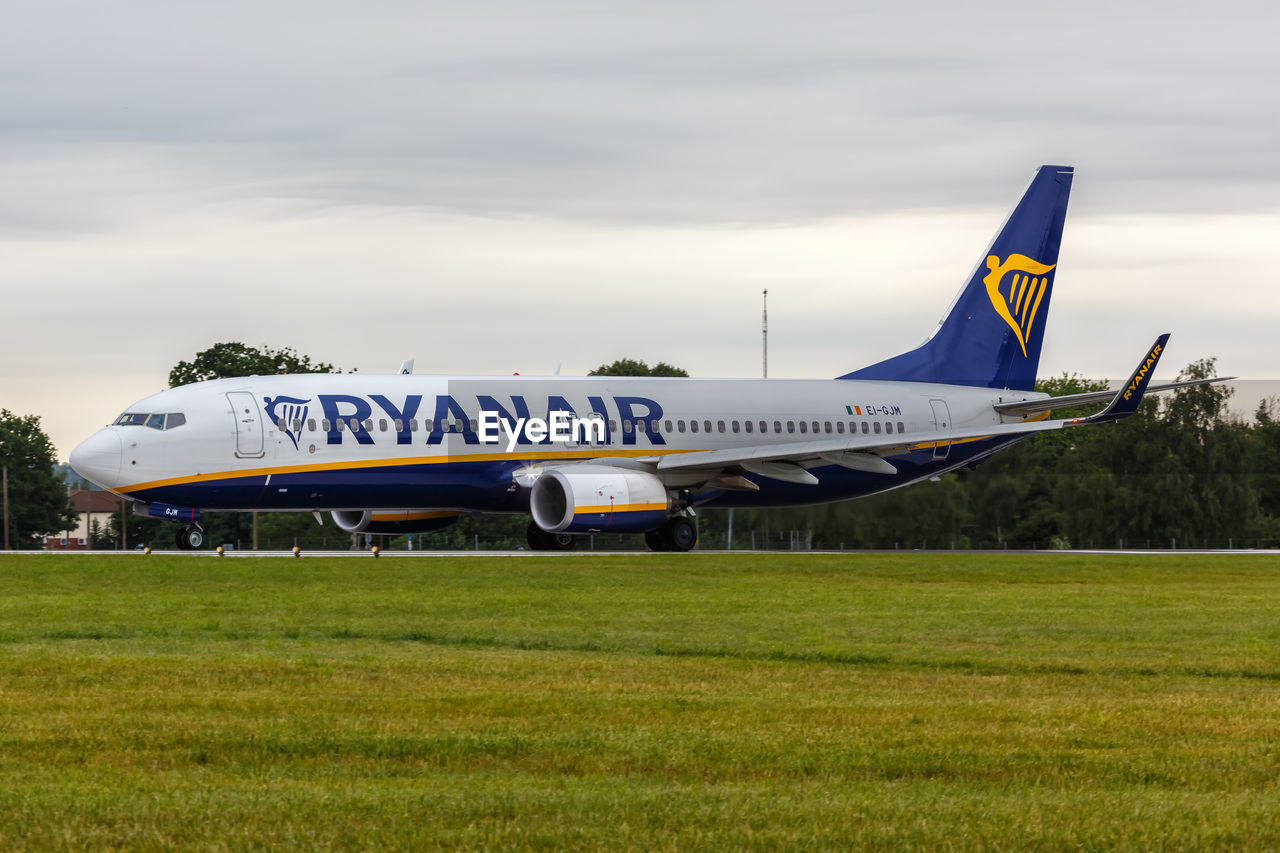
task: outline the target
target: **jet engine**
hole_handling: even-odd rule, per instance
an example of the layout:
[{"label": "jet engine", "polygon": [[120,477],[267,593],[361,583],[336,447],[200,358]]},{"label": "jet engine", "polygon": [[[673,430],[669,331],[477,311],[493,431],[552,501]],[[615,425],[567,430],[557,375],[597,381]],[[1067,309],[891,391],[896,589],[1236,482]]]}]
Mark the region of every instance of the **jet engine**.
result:
[{"label": "jet engine", "polygon": [[395,535],[437,532],[454,524],[460,515],[459,511],[427,510],[397,510],[335,511],[331,513],[334,523],[342,530],[349,533],[361,533]]},{"label": "jet engine", "polygon": [[654,530],[666,520],[670,503],[666,487],[659,478],[648,472],[603,465],[577,464],[572,466],[548,468],[532,486],[530,505],[534,521],[543,531],[576,533],[595,532],[642,532]]}]

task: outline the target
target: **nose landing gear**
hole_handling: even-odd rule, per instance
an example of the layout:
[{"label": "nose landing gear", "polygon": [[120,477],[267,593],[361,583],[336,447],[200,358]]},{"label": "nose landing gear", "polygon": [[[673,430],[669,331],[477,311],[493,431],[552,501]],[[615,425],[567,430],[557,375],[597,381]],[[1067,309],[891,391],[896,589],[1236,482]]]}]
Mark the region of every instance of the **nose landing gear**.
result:
[{"label": "nose landing gear", "polygon": [[204,545],[204,535],[202,529],[197,525],[190,525],[181,528],[176,532],[175,540],[177,547],[181,550],[198,550]]}]

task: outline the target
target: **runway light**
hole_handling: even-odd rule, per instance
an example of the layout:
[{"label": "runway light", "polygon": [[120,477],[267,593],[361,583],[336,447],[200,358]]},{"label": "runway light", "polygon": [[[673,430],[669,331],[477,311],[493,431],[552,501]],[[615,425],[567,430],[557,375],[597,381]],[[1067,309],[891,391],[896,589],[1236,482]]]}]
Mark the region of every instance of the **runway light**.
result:
[{"label": "runway light", "polygon": [[301,552],[299,546],[295,545],[292,550],[295,558],[299,557]]}]

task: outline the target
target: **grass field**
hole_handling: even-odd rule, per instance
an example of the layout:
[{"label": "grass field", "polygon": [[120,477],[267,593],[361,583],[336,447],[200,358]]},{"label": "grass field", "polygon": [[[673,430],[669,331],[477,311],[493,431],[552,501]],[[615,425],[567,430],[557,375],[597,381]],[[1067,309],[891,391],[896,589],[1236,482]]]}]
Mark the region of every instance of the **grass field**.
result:
[{"label": "grass field", "polygon": [[1265,849],[1280,846],[1280,559],[1273,557],[1034,555],[687,555],[570,558],[226,559],[173,556],[0,556],[0,848],[242,849],[281,844],[309,847],[622,849],[787,848]]}]

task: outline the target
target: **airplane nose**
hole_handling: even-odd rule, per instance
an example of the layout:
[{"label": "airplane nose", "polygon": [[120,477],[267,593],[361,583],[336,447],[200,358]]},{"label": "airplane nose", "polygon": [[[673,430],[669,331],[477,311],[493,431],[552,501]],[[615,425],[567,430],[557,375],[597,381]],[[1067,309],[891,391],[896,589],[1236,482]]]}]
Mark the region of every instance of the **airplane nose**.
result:
[{"label": "airplane nose", "polygon": [[70,455],[69,462],[75,472],[86,479],[98,485],[108,488],[117,487],[121,465],[122,445],[118,433],[110,429],[103,429],[91,436],[75,448]]}]

